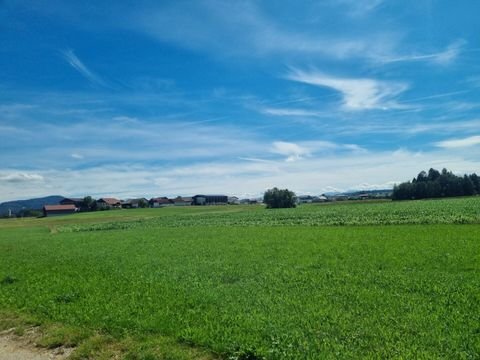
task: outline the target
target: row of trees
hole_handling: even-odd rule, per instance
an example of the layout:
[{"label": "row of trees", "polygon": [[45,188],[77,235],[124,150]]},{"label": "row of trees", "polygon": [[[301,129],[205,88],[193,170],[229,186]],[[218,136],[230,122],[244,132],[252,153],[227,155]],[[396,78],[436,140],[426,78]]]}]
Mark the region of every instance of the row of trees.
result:
[{"label": "row of trees", "polygon": [[427,172],[423,171],[418,174],[418,176],[411,181],[402,183],[394,186],[392,197],[393,200],[421,199],[428,198],[454,197],[457,196],[468,196],[480,194],[480,178],[475,173],[470,175],[458,176],[444,168],[441,172],[432,168]]}]

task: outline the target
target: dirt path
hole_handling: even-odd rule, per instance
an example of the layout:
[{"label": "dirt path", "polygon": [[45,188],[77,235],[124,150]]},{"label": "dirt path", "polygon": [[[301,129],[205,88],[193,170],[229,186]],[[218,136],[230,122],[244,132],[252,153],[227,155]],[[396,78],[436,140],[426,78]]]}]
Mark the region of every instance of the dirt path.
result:
[{"label": "dirt path", "polygon": [[72,351],[72,349],[68,349],[60,348],[51,350],[35,347],[28,335],[20,337],[14,335],[12,330],[0,332],[0,360],[65,360]]}]

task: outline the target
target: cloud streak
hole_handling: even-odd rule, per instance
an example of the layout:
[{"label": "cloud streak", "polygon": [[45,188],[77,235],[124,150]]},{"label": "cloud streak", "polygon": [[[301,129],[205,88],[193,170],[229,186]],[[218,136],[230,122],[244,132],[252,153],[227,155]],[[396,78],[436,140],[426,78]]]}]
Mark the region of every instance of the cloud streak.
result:
[{"label": "cloud streak", "polygon": [[108,87],[108,84],[98,75],[89,69],[76,55],[73,50],[69,49],[62,51],[63,56],[66,62],[71,66],[91,83],[98,86],[104,87]]},{"label": "cloud streak", "polygon": [[480,136],[476,135],[478,136],[473,136],[465,138],[459,139],[453,139],[442,141],[435,143],[436,146],[439,147],[447,149],[453,149],[469,147],[480,145]]},{"label": "cloud streak", "polygon": [[383,59],[380,58],[380,61],[385,63],[406,62],[426,61],[434,63],[440,65],[448,65],[454,62],[460,54],[463,48],[466,43],[464,40],[457,40],[451,44],[443,51],[434,53],[426,54],[416,54],[394,57],[387,57]]},{"label": "cloud streak", "polygon": [[395,101],[395,97],[408,89],[408,85],[400,82],[390,82],[364,78],[347,78],[331,76],[318,71],[305,71],[294,69],[285,77],[290,80],[315,86],[326,87],[341,93],[343,100],[343,109],[352,111],[381,109],[382,110],[396,109],[405,107]]}]

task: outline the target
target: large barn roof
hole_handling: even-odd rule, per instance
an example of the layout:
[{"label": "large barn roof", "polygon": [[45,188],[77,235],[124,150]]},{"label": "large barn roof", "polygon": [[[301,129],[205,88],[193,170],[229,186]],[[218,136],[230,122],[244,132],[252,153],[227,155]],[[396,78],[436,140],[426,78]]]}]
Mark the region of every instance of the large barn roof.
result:
[{"label": "large barn roof", "polygon": [[97,201],[102,201],[109,205],[115,205],[121,202],[119,201],[121,200],[119,200],[115,198],[102,198]]},{"label": "large barn roof", "polygon": [[44,208],[45,211],[51,211],[74,210],[76,209],[75,205],[71,204],[72,205],[45,205]]}]

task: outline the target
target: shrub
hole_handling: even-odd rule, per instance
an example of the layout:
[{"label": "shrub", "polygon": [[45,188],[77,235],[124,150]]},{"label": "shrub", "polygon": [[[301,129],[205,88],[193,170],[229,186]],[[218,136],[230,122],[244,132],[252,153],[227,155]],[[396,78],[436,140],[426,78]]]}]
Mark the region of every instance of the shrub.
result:
[{"label": "shrub", "polygon": [[275,187],[272,189],[270,189],[265,192],[263,201],[267,206],[267,208],[292,208],[296,206],[296,200],[295,193],[286,189],[279,189]]}]

